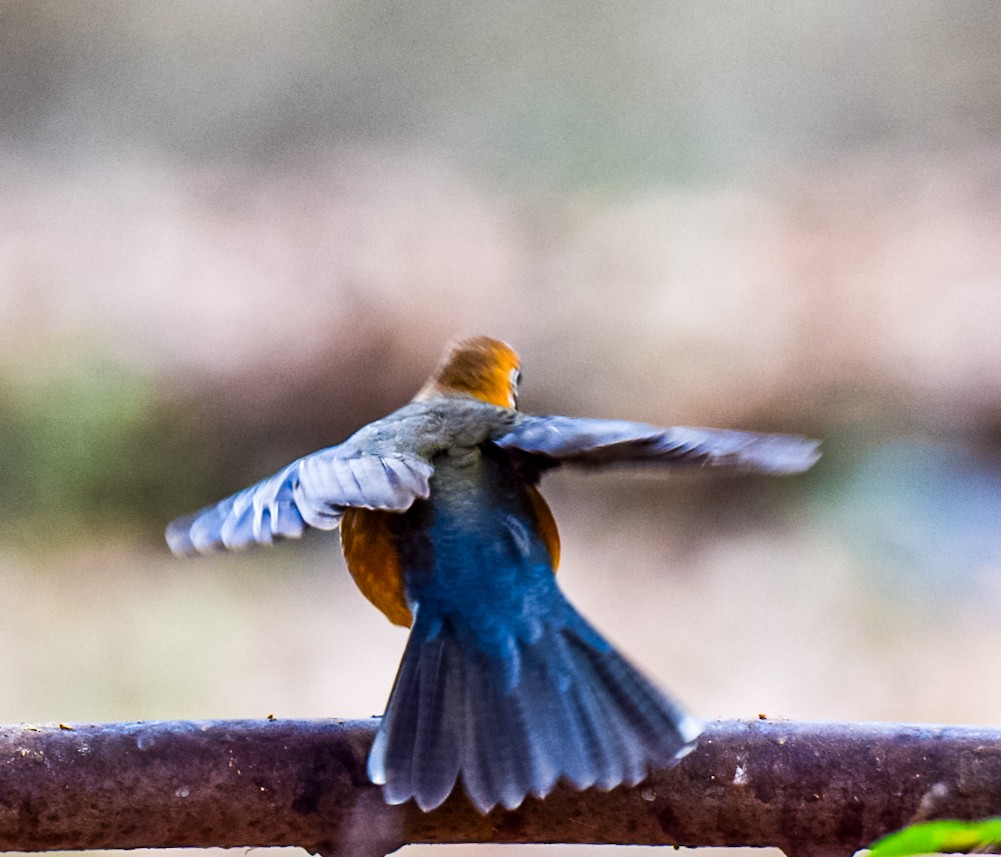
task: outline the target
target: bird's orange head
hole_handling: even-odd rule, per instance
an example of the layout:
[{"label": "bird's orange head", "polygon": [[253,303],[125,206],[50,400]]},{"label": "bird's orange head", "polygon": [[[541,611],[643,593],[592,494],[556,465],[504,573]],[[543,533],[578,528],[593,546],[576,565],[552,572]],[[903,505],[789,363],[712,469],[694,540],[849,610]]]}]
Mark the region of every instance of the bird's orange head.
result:
[{"label": "bird's orange head", "polygon": [[469,396],[497,406],[514,408],[517,404],[518,384],[520,380],[520,360],[512,348],[502,341],[486,337],[477,337],[452,343],[445,351],[438,367],[416,396],[416,401],[438,395],[454,395]]}]

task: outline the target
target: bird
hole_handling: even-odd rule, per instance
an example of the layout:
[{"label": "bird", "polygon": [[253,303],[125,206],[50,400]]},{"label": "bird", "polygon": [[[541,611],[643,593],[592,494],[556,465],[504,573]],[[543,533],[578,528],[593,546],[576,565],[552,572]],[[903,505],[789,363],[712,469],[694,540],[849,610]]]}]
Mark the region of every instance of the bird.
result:
[{"label": "bird", "polygon": [[521,360],[506,342],[481,335],[451,343],[428,381],[407,405],[361,428],[343,442],[297,459],[274,475],[218,503],[168,524],[165,538],[174,553],[186,557],[300,537],[306,529],[339,530],[346,567],[360,590],[393,623],[411,630],[367,763],[367,774],[389,804],[413,802],[426,813],[440,806],[459,784],[479,813],[518,808],[529,795],[542,799],[561,781],[578,790],[638,785],[653,768],[668,768],[693,749],[703,727],[625,658],[569,602],[555,580],[561,547],[556,522],[538,487],[541,476],[558,467],[604,468],[619,465],[727,467],[774,474],[795,474],[807,469],[819,458],[818,442],[804,437],[719,429],[658,426],[614,419],[530,415],[518,409]]}]

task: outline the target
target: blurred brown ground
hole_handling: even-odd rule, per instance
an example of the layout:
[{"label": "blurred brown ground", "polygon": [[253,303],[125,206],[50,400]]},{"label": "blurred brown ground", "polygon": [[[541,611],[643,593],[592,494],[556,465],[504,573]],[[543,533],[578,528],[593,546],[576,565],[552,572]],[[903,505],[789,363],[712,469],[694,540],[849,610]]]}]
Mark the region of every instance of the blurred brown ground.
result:
[{"label": "blurred brown ground", "polygon": [[793,480],[557,474],[545,486],[564,535],[563,584],[573,600],[628,653],[699,715],[1001,723],[1001,690],[992,676],[1001,640],[1001,68],[1001,7],[991,3],[775,3],[766,8],[688,2],[615,6],[583,16],[569,4],[263,4],[253,9],[191,0],[167,6],[94,0],[5,4],[0,12],[0,272],[0,498],[7,512],[0,552],[0,722],[237,717],[369,716],[382,710],[406,636],[367,606],[345,575],[335,537],[232,557],[175,561],[159,539],[165,520],[218,497],[402,404],[419,385],[451,336],[481,333],[505,337],[523,354],[525,410],[804,432],[825,438],[825,457],[815,472]]}]

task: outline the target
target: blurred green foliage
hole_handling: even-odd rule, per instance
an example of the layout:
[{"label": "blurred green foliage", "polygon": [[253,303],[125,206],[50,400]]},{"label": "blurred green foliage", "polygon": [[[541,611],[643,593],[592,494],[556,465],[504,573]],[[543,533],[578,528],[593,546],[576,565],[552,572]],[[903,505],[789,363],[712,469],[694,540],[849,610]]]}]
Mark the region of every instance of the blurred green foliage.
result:
[{"label": "blurred green foliage", "polygon": [[914,824],[880,839],[870,847],[869,857],[910,857],[914,855],[945,853],[996,852],[1001,840],[1001,818],[996,817],[973,822],[950,820],[941,820]]},{"label": "blurred green foliage", "polygon": [[6,372],[0,382],[0,498],[6,510],[6,541],[29,546],[59,545],[92,532],[105,537],[117,533],[127,538],[198,502],[220,477],[212,450],[194,412],[183,403],[164,396],[156,381],[109,360],[79,354],[74,361],[49,368],[41,376]]}]

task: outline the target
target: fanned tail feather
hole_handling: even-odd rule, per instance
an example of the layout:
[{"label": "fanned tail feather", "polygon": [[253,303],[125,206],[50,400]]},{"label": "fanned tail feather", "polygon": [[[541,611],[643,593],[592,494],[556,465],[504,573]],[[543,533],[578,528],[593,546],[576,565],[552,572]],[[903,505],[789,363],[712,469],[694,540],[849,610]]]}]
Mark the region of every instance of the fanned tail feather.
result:
[{"label": "fanned tail feather", "polygon": [[530,794],[544,798],[561,778],[579,790],[595,786],[605,790],[642,781],[650,767],[668,767],[688,752],[702,728],[681,710],[606,642],[567,605],[572,621],[547,624],[536,641],[519,641],[520,666],[516,683],[510,688],[510,667],[502,659],[464,645],[448,622],[415,623],[368,765],[372,781],[384,785],[385,800],[396,805],[412,798],[426,812],[442,804],[460,779],[469,798],[483,814],[500,805],[513,810]]}]

